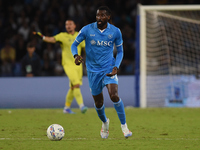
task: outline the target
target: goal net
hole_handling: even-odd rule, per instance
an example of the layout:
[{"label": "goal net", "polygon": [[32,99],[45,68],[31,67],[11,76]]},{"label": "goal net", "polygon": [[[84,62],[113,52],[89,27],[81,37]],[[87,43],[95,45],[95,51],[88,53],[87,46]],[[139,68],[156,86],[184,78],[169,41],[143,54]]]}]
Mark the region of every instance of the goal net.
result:
[{"label": "goal net", "polygon": [[138,80],[136,87],[137,87],[136,99],[139,101],[139,106],[142,107],[187,106],[200,107],[200,83],[199,79],[200,71],[200,5],[178,5],[146,6],[138,5],[137,32],[136,67],[136,81]]}]

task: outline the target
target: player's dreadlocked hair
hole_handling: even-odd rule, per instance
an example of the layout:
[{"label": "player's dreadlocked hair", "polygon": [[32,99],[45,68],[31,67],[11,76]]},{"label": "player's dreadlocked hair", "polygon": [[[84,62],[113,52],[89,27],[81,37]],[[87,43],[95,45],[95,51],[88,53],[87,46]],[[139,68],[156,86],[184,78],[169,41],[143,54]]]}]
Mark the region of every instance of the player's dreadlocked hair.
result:
[{"label": "player's dreadlocked hair", "polygon": [[110,9],[106,6],[101,6],[96,10],[106,10],[106,14],[111,17],[110,18],[109,21],[108,19],[109,23],[112,23],[112,13]]}]

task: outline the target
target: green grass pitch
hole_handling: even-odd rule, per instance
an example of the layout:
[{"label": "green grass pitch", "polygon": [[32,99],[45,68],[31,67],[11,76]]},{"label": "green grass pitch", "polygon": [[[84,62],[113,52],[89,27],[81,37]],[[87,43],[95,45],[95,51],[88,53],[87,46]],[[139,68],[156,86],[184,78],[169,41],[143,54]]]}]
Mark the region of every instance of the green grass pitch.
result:
[{"label": "green grass pitch", "polygon": [[[126,139],[123,136],[118,118],[114,108],[107,108],[105,109],[107,117],[110,119],[109,139],[101,139],[100,134],[100,130],[102,124],[98,117],[94,108],[90,108],[86,114],[81,114],[80,109],[71,109],[77,113],[72,115],[62,113],[62,109],[0,109],[0,150],[48,150],[52,149],[73,150],[118,150],[154,150],[158,149],[163,150],[200,150],[200,108],[149,108],[145,109],[135,108],[125,108],[127,122],[129,129],[133,132],[133,136]],[[65,130],[65,137],[60,141],[51,141],[47,138],[46,131],[49,125],[54,123],[57,123],[63,126]]]}]

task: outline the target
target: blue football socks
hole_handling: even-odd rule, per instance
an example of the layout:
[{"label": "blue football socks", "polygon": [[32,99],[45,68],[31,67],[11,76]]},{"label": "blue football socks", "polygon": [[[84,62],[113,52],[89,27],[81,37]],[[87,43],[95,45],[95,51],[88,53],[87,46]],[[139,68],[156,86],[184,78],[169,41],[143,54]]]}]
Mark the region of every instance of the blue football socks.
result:
[{"label": "blue football socks", "polygon": [[114,104],[114,107],[117,113],[121,123],[122,124],[124,125],[126,122],[126,118],[125,114],[124,105],[121,99],[117,102],[112,103]]},{"label": "blue football socks", "polygon": [[100,108],[96,108],[96,105],[95,108],[96,110],[98,115],[102,122],[106,122],[107,121],[107,117],[106,117],[105,113],[104,109],[105,111],[105,106],[104,105]]}]

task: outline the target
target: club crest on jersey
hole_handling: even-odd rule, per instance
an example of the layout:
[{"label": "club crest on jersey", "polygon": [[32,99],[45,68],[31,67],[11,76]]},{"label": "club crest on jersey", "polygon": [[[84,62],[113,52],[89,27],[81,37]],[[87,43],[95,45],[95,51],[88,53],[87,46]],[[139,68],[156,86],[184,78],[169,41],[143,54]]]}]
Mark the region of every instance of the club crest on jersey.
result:
[{"label": "club crest on jersey", "polygon": [[95,40],[91,40],[90,42],[93,46],[94,45],[96,44]]},{"label": "club crest on jersey", "polygon": [[112,39],[113,35],[111,34],[109,34],[108,37],[110,39]]}]

